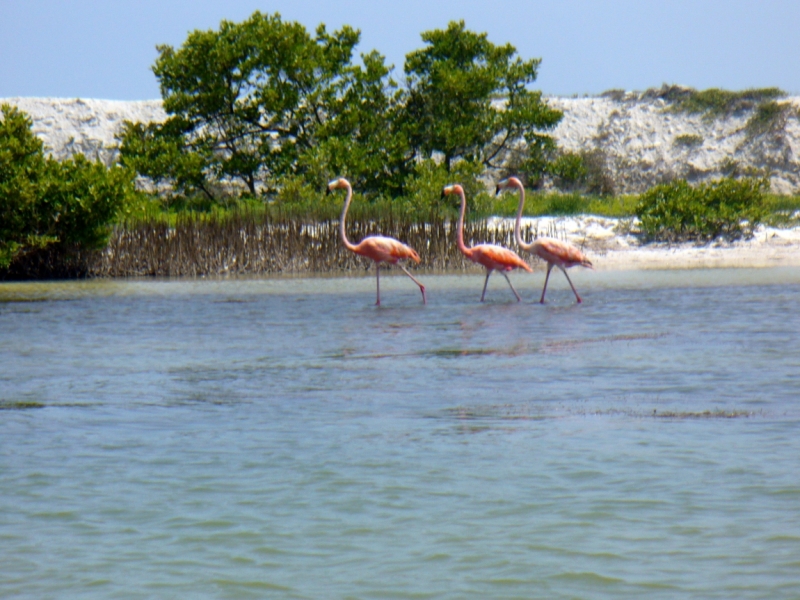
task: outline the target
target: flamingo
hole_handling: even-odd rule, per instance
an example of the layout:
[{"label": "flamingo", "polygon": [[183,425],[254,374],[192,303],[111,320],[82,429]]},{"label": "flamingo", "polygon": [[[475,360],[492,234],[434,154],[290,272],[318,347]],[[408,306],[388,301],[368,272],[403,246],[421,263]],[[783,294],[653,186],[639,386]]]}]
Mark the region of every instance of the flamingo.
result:
[{"label": "flamingo", "polygon": [[563,272],[573,291],[578,303],[582,301],[568,275],[565,269],[578,265],[588,268],[593,268],[591,261],[576,247],[569,243],[552,238],[540,237],[534,239],[532,243],[526,244],[521,237],[521,220],[525,199],[524,185],[515,177],[510,177],[498,183],[497,188],[497,194],[504,190],[516,187],[519,191],[520,198],[514,233],[516,241],[520,248],[534,254],[548,263],[547,272],[541,297],[540,303],[544,304],[545,295],[548,281],[553,266],[557,266]]},{"label": "flamingo", "polygon": [[466,200],[463,188],[460,184],[447,185],[443,190],[442,195],[459,194],[461,201],[460,214],[457,227],[457,244],[461,253],[470,260],[485,267],[487,271],[481,299],[483,303],[490,275],[495,270],[501,272],[507,281],[519,303],[521,299],[506,273],[516,268],[521,268],[532,273],[531,267],[514,252],[500,246],[491,244],[482,244],[470,247],[465,246],[463,235],[463,227],[466,208]]},{"label": "flamingo", "polygon": [[384,262],[399,266],[408,277],[418,285],[422,294],[423,303],[426,304],[425,287],[404,268],[398,261],[402,259],[413,259],[418,265],[420,258],[415,250],[393,238],[382,236],[369,236],[365,238],[357,245],[352,244],[347,238],[345,229],[345,220],[352,197],[352,186],[346,178],[339,178],[330,182],[327,187],[329,194],[332,190],[343,188],[347,190],[346,198],[340,220],[340,235],[344,246],[349,250],[359,255],[369,258],[375,262],[377,282],[377,300],[376,305],[380,307],[380,263]]}]

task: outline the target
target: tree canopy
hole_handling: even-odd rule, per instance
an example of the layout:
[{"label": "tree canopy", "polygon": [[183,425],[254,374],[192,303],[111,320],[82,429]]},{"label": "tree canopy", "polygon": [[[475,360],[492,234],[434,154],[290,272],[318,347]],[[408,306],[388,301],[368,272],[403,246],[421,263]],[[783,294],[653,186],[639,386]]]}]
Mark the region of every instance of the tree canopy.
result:
[{"label": "tree canopy", "polygon": [[121,160],[157,185],[166,184],[175,194],[201,194],[218,201],[226,194],[269,195],[293,178],[317,185],[336,175],[348,176],[357,188],[369,195],[402,196],[422,160],[440,160],[448,173],[456,161],[463,160],[489,168],[501,167],[513,145],[524,140],[530,147],[550,147],[552,140],[544,133],[558,123],[562,113],[549,108],[538,92],[530,90],[540,60],[519,58],[513,45],[495,46],[485,35],[468,31],[462,22],[451,22],[447,29],[422,33],[425,47],[406,56],[404,88],[391,77],[392,68],[376,50],[362,54],[353,62],[361,33],[347,26],[331,33],[321,24],[312,36],[301,24],[283,21],[279,14],[267,15],[257,12],[242,23],[222,22],[217,30],[193,31],[179,48],[162,45],[153,70],[159,81],[168,121],[155,125],[127,124],[121,138]]},{"label": "tree canopy", "polygon": [[419,156],[428,158],[440,152],[449,171],[453,160],[463,159],[480,163],[487,167],[499,168],[511,144],[523,139],[530,144],[546,139],[540,132],[554,128],[563,115],[558,111],[550,108],[541,100],[541,94],[527,88],[535,81],[540,59],[523,60],[516,56],[516,49],[510,44],[498,46],[490,42],[486,34],[477,34],[466,29],[463,21],[449,23],[448,29],[428,31],[421,35],[426,47],[407,55],[405,65],[408,90],[402,119],[411,145]]}]

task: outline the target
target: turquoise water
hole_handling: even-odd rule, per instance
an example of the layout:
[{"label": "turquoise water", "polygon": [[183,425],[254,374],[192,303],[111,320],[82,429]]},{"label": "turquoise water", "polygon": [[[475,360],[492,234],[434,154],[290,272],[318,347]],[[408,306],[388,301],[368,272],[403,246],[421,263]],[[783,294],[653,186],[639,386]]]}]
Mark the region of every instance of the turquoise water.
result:
[{"label": "turquoise water", "polygon": [[0,284],[0,597],[70,598],[798,598],[800,593],[800,268],[759,270],[575,272],[573,279],[586,302],[578,307],[561,275],[554,272],[545,307],[537,304],[543,274],[511,276],[524,301],[517,305],[501,276],[492,279],[485,304],[479,304],[483,276],[423,276],[430,302],[422,307],[417,288],[403,276],[381,278],[383,307],[374,307],[374,277],[349,278]]}]

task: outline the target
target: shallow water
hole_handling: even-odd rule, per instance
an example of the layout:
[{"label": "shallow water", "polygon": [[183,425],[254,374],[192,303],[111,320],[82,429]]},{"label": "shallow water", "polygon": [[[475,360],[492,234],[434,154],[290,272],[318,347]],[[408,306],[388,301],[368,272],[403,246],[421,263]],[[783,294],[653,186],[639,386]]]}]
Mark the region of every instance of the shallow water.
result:
[{"label": "shallow water", "polygon": [[537,305],[543,274],[511,276],[524,301],[517,305],[502,278],[493,276],[485,305],[478,302],[483,276],[421,276],[429,289],[429,305],[422,306],[417,288],[403,276],[381,278],[383,307],[374,307],[374,277],[209,281],[105,281],[0,285],[0,597],[425,598],[676,598],[798,598],[800,589],[800,269],[696,271],[574,272],[573,279],[586,302],[578,307],[560,273],[554,273],[547,305]]}]

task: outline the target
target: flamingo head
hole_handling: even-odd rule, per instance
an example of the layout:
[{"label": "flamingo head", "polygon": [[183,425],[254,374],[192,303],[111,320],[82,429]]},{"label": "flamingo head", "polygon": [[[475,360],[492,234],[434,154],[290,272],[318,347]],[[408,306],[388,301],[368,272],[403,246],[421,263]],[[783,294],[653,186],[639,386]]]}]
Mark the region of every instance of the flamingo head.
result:
[{"label": "flamingo head", "polygon": [[503,191],[508,189],[512,187],[516,187],[520,189],[524,187],[518,178],[512,176],[498,182],[496,189],[496,195],[498,195]]},{"label": "flamingo head", "polygon": [[463,193],[463,187],[459,184],[450,184],[452,185],[445,186],[442,191],[441,197],[443,198],[448,195],[452,194]]},{"label": "flamingo head", "polygon": [[340,177],[329,182],[327,186],[327,193],[330,194],[333,190],[338,189],[346,188],[349,186],[349,182],[344,178]]}]

